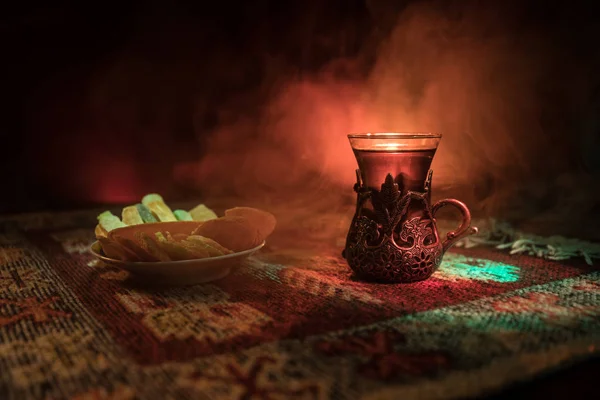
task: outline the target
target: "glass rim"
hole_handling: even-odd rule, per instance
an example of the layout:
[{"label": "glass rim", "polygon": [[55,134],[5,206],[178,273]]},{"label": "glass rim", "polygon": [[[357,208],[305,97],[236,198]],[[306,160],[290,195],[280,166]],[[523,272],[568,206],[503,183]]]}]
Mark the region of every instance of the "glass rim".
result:
[{"label": "glass rim", "polygon": [[370,139],[374,140],[381,139],[441,139],[442,134],[438,133],[426,132],[374,132],[372,133],[352,133],[347,135],[348,139]]}]

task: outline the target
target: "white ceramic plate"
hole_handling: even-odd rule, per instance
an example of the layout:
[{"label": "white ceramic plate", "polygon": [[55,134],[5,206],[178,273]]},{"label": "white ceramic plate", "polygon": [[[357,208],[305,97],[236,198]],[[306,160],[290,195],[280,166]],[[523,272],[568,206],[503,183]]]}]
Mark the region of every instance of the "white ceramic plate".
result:
[{"label": "white ceramic plate", "polygon": [[228,275],[233,267],[240,264],[246,259],[265,245],[265,241],[254,248],[240,252],[214,257],[199,259],[178,261],[160,262],[130,262],[118,260],[106,257],[103,252],[99,242],[97,241],[92,244],[91,249],[92,254],[98,259],[105,263],[130,272],[134,277],[149,283],[175,285],[192,285],[214,281],[223,278]]}]

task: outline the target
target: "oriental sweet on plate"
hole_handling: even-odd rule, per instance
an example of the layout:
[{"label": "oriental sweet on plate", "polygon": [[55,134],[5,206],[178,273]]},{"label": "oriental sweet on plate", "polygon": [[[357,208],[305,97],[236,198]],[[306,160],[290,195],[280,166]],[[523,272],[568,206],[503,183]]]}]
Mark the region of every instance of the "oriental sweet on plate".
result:
[{"label": "oriental sweet on plate", "polygon": [[144,196],[140,204],[129,206],[122,210],[122,219],[108,211],[99,215],[95,233],[97,241],[91,246],[92,253],[101,261],[128,271],[138,277],[155,283],[176,284],[193,284],[212,281],[226,276],[234,266],[258,250],[265,244],[265,240],[275,229],[276,221],[273,215],[265,211],[248,207],[237,207],[225,211],[225,215],[220,217],[213,211],[201,204],[191,210],[172,210],[157,193]]}]

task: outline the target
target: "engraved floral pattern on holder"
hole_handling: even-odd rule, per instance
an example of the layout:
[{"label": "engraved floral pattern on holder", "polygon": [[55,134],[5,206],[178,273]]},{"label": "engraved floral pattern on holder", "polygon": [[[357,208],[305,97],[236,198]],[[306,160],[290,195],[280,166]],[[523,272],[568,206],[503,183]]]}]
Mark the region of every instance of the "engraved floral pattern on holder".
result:
[{"label": "engraved floral pattern on holder", "polygon": [[[425,185],[425,192],[407,191],[403,196],[392,175],[388,174],[379,191],[364,188],[359,181],[355,186],[357,193],[357,209],[348,234],[344,255],[353,271],[361,277],[377,281],[400,282],[413,282],[428,278],[440,265],[444,249],[439,239],[435,222],[428,199],[431,177],[431,170]],[[420,215],[408,219],[409,207],[416,202],[420,205]],[[365,208],[366,201],[371,200],[372,210]]]}]

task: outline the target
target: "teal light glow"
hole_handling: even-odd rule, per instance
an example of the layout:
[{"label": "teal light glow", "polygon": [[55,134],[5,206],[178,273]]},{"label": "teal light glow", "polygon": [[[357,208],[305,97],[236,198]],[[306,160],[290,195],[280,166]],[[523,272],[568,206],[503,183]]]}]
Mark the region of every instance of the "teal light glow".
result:
[{"label": "teal light glow", "polygon": [[450,253],[445,253],[442,264],[438,272],[434,275],[436,278],[453,280],[458,279],[468,279],[484,281],[492,281],[505,283],[518,281],[520,268],[515,266],[489,260],[469,257],[460,254]]}]

